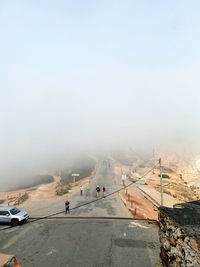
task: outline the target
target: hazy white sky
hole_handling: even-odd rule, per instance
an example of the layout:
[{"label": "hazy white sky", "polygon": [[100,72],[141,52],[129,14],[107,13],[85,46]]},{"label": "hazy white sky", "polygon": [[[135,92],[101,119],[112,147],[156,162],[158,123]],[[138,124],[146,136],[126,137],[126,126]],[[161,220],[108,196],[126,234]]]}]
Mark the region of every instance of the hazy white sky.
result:
[{"label": "hazy white sky", "polygon": [[72,1],[63,0],[53,1],[47,0],[11,1],[1,0],[0,5],[0,146],[0,153],[2,165],[33,157],[46,158],[52,153],[59,153],[71,148],[93,147],[126,141],[151,143],[155,145],[164,143],[169,144],[181,143],[189,147],[198,145],[200,130],[199,118],[200,108],[200,39],[199,35],[200,21],[200,1],[177,0],[161,1],[157,0],[125,1],[112,0],[108,1]]}]

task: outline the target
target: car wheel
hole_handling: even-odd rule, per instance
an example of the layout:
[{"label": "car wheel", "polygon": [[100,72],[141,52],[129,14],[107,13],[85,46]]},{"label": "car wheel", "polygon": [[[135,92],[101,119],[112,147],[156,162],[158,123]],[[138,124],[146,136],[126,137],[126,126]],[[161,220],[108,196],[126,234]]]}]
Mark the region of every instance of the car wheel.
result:
[{"label": "car wheel", "polygon": [[14,226],[18,226],[19,222],[17,219],[13,219],[11,222],[11,225]]}]

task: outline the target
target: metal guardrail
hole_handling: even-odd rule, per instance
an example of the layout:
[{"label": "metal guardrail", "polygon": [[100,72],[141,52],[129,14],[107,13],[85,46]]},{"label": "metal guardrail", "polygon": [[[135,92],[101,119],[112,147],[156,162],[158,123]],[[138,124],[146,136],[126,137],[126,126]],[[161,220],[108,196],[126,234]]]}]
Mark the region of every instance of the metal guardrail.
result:
[{"label": "metal guardrail", "polygon": [[143,190],[137,186],[138,189],[142,191],[143,194],[147,196],[154,206],[158,207],[156,208],[160,207],[160,204],[148,194]]}]

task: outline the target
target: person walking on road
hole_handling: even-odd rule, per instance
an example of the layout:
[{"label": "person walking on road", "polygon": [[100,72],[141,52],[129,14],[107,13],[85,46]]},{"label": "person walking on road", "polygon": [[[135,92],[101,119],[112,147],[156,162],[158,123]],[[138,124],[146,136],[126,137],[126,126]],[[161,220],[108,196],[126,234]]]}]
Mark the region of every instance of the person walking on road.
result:
[{"label": "person walking on road", "polygon": [[105,194],[106,190],[105,186],[103,186],[103,197],[105,197]]},{"label": "person walking on road", "polygon": [[65,210],[66,214],[69,213],[69,208],[70,202],[67,200],[66,199],[65,206]]},{"label": "person walking on road", "polygon": [[100,186],[98,184],[96,188],[97,196],[98,198],[100,195]]},{"label": "person walking on road", "polygon": [[80,186],[80,194],[82,197],[83,193],[83,188],[84,187]]},{"label": "person walking on road", "polygon": [[126,177],[125,173],[123,176],[122,174],[122,179],[123,185],[125,188]]}]

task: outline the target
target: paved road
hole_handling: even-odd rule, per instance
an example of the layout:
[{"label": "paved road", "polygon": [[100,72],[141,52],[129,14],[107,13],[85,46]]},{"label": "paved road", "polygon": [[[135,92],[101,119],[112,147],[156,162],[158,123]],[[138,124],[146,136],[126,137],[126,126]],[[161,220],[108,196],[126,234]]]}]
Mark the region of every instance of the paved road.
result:
[{"label": "paved road", "polygon": [[[111,221],[101,220],[77,220],[70,218],[67,214],[68,219],[59,219],[43,220],[23,225],[19,227],[9,229],[0,233],[0,251],[7,253],[13,253],[17,255],[20,263],[23,267],[67,266],[78,267],[105,267],[114,266],[118,267],[139,266],[153,266],[159,260],[159,251],[158,230],[157,226],[132,220],[128,221],[110,220]],[[99,201],[71,212],[71,216],[112,216],[129,217],[131,216],[129,212],[116,194],[109,198],[103,199]],[[95,189],[97,184],[104,185],[108,188],[108,192],[115,190],[115,180],[111,169],[100,166],[97,169],[96,176],[89,185],[82,197],[77,193],[70,199],[73,206],[84,202],[96,198]],[[53,211],[62,210],[63,204],[61,200],[52,203],[51,207],[47,206],[47,203],[40,203],[40,209],[36,206],[32,205],[30,208],[33,215],[39,215],[41,210],[45,215]]]},{"label": "paved road", "polygon": [[[98,164],[96,168],[96,175],[91,181],[86,188],[84,188],[83,196],[81,196],[78,188],[78,193],[67,195],[66,197],[70,202],[70,208],[72,208],[93,200],[96,200],[96,186],[100,184],[101,188],[104,184],[106,187],[106,192],[107,194],[117,190],[116,181],[112,169],[106,167]],[[74,210],[69,214],[72,216],[103,216],[128,217],[132,218],[131,214],[124,205],[117,193],[108,198],[102,199],[96,202],[78,209]],[[27,205],[26,202],[19,208],[29,211],[30,216],[43,216],[64,210],[64,199],[57,200],[45,200],[41,203],[37,201]],[[64,213],[59,215],[64,216]]]},{"label": "paved road", "polygon": [[156,226],[146,224],[137,222],[117,221],[91,221],[83,220],[79,221],[71,220],[60,220],[54,220],[38,221],[38,222],[21,226],[21,227],[12,229],[0,234],[0,246],[2,252],[15,253],[23,267],[56,267],[66,266],[79,267],[105,267],[114,266],[118,267],[139,266],[153,266],[158,259],[158,246],[159,246]]},{"label": "paved road", "polygon": [[[91,216],[106,216],[127,217],[132,218],[131,214],[124,205],[122,201],[119,199],[118,193],[103,199],[102,199],[89,205],[83,207],[79,209],[72,211],[72,215]],[[83,204],[87,202],[91,201],[91,199],[96,199],[96,191],[95,189],[97,185],[100,185],[101,189],[104,185],[106,188],[106,194],[108,194],[116,190],[117,190],[117,188],[114,175],[112,169],[104,167],[100,165],[98,167],[97,165],[97,170],[95,178],[93,179],[92,180],[88,187],[85,191],[83,196],[78,195],[80,194],[76,195],[76,204]],[[102,197],[102,193],[101,191],[101,195]]]}]

